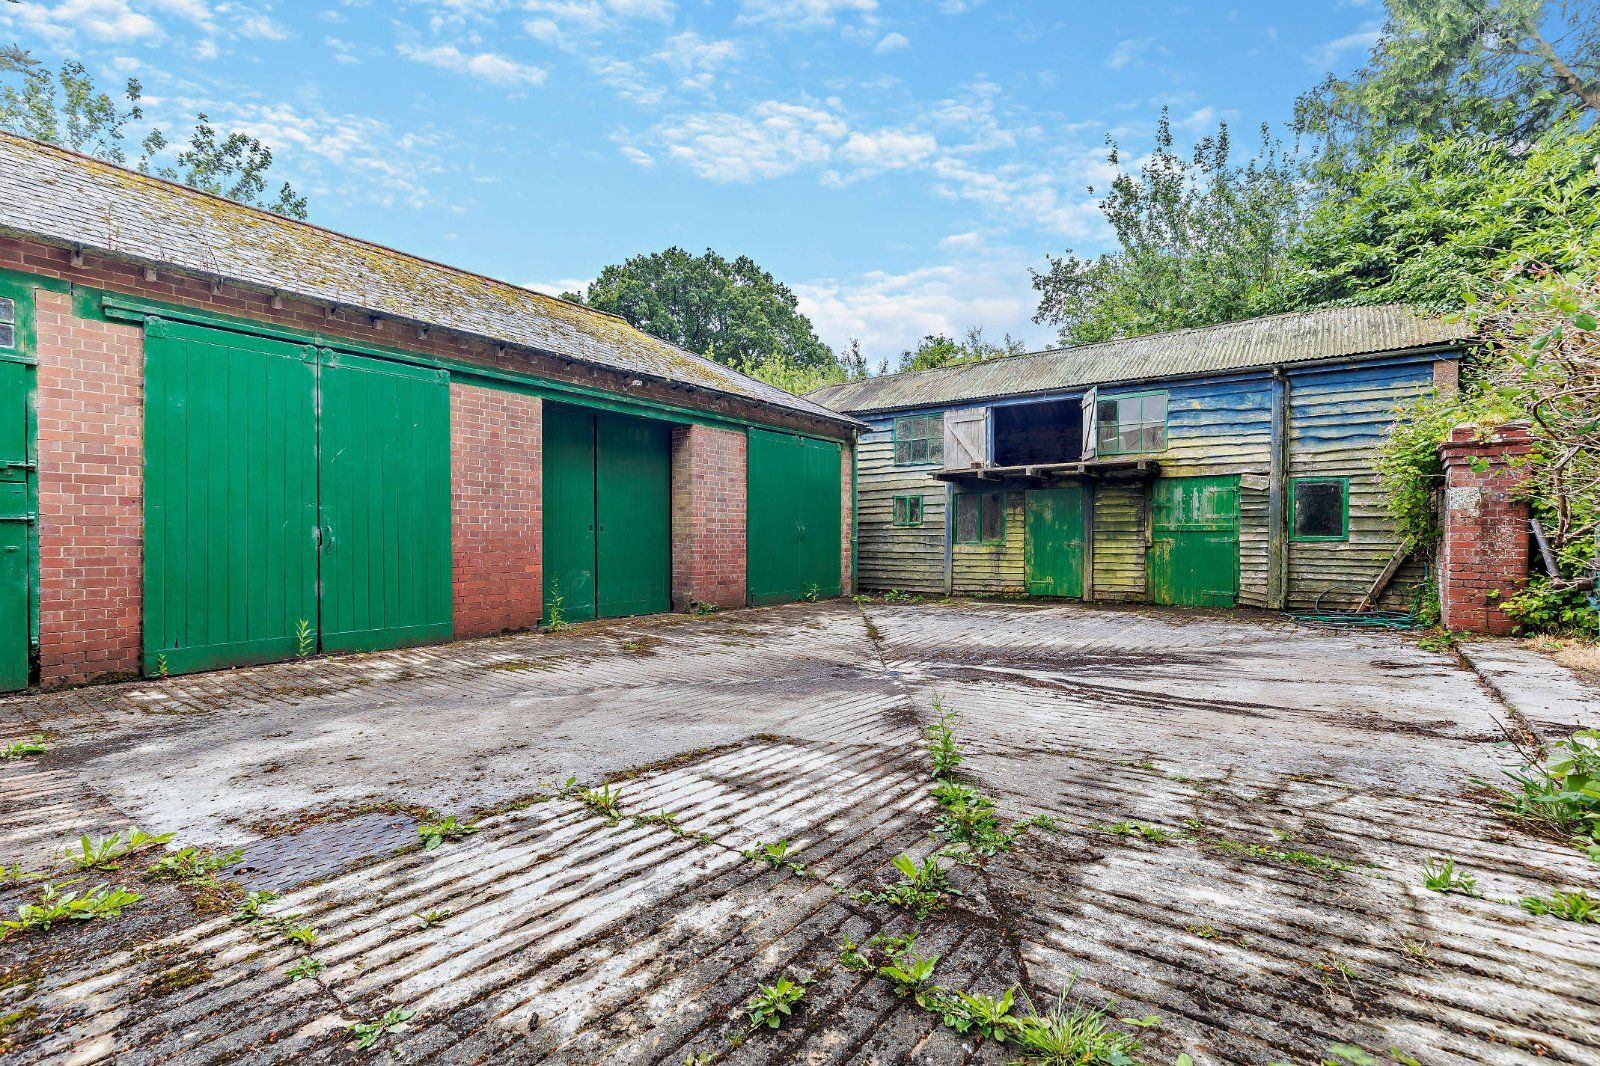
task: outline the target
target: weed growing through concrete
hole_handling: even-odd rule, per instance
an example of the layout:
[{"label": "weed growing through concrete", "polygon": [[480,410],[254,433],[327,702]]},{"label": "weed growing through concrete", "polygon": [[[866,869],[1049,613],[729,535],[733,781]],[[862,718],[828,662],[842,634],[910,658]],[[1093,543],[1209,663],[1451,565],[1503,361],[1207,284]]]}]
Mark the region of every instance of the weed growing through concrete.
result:
[{"label": "weed growing through concrete", "polygon": [[154,880],[172,880],[191,885],[216,885],[214,874],[217,870],[237,864],[242,860],[244,853],[241,848],[224,853],[213,853],[194,847],[188,847],[169,853],[157,861],[147,869],[146,876]]},{"label": "weed growing through concrete", "polygon": [[1089,830],[1101,832],[1116,836],[1129,837],[1135,836],[1154,843],[1164,843],[1182,836],[1179,832],[1133,821],[1126,820],[1110,824],[1093,823],[1088,826]]},{"label": "weed growing through concrete", "polygon": [[46,734],[41,732],[36,734],[29,740],[19,741],[11,743],[0,749],[0,760],[18,760],[23,758],[45,754],[48,750]]},{"label": "weed growing through concrete", "polygon": [[358,1050],[363,1050],[373,1047],[389,1035],[405,1031],[409,1027],[407,1023],[417,1014],[415,1010],[396,1007],[389,1010],[378,1019],[371,1021],[353,1023],[348,1030],[354,1038],[354,1047]]},{"label": "weed growing through concrete", "polygon": [[56,922],[85,921],[118,917],[123,909],[140,900],[141,896],[122,887],[113,888],[105,883],[83,891],[61,891],[68,885],[77,883],[70,881],[60,885],[49,883],[43,885],[38,902],[19,905],[17,919],[0,921],[0,941],[13,934],[32,930],[49,931]]},{"label": "weed growing through concrete", "polygon": [[1503,806],[1515,818],[1543,826],[1554,832],[1571,838],[1574,844],[1594,857],[1593,847],[1600,846],[1600,729],[1584,729],[1542,751],[1523,742],[1516,742],[1524,760],[1523,767],[1505,773],[1513,784],[1512,788],[1497,788]]},{"label": "weed growing through concrete", "polygon": [[750,1030],[769,1029],[778,1030],[789,1020],[793,1011],[806,994],[808,981],[797,983],[781,976],[773,985],[760,985],[745,1006],[748,1016]]},{"label": "weed growing through concrete", "polygon": [[319,939],[319,933],[314,927],[296,923],[301,916],[297,913],[273,914],[265,908],[279,898],[277,894],[269,891],[250,891],[230,917],[233,922],[253,927],[259,936],[266,938],[277,936],[293,944],[309,947]]},{"label": "weed growing through concrete", "polygon": [[452,814],[438,820],[424,823],[418,827],[418,832],[424,851],[432,851],[439,847],[447,839],[458,839],[478,832],[478,826],[461,822]]},{"label": "weed growing through concrete", "polygon": [[1338,860],[1297,849],[1293,850],[1281,850],[1250,843],[1226,839],[1202,841],[1205,845],[1222,851],[1251,857],[1291,863],[1324,875],[1352,869],[1349,865]]},{"label": "weed growing through concrete", "polygon": [[325,969],[326,965],[323,961],[312,956],[308,956],[300,959],[286,970],[286,974],[292,982],[315,977]]},{"label": "weed growing through concrete", "polygon": [[716,613],[719,609],[718,605],[699,601],[695,601],[690,604],[689,614],[696,618],[706,618]]},{"label": "weed growing through concrete", "polygon": [[957,712],[945,710],[939,697],[935,695],[933,708],[936,720],[927,727],[927,740],[924,745],[929,754],[932,767],[932,775],[935,780],[953,780],[964,757],[956,740],[953,724],[958,720]]},{"label": "weed growing through concrete", "polygon": [[296,657],[302,659],[311,655],[315,651],[316,632],[307,619],[301,619],[296,622],[295,628],[296,642]]},{"label": "weed growing through concrete", "polygon": [[637,827],[645,827],[652,826],[664,828],[675,835],[684,836],[684,831],[680,824],[678,816],[671,812],[664,810],[653,814],[631,816],[630,822]]},{"label": "weed growing through concrete", "polygon": [[1571,890],[1557,890],[1546,896],[1529,896],[1521,899],[1520,905],[1528,913],[1541,916],[1550,916],[1573,922],[1600,924],[1600,898],[1590,896],[1584,889]]},{"label": "weed growing through concrete", "polygon": [[418,930],[425,930],[441,924],[450,918],[454,912],[447,909],[435,909],[411,915],[419,923]]},{"label": "weed growing through concrete", "polygon": [[0,866],[0,885],[43,879],[49,876],[49,874],[26,871],[19,865],[15,864],[8,866]]},{"label": "weed growing through concrete", "polygon": [[620,802],[620,792],[609,785],[603,785],[598,788],[584,789],[577,793],[577,798],[592,811],[604,818],[613,825],[619,821],[623,814]]},{"label": "weed growing through concrete", "polygon": [[72,865],[81,870],[113,871],[120,867],[119,860],[136,852],[167,843],[172,839],[174,833],[148,834],[136,828],[129,828],[126,840],[120,832],[95,842],[86,834],[81,837],[78,852],[65,851],[62,856]]},{"label": "weed growing through concrete", "polygon": [[893,860],[894,867],[903,875],[901,880],[882,891],[858,891],[851,896],[858,902],[887,904],[907,911],[920,920],[945,910],[947,903],[947,895],[959,894],[949,886],[947,873],[936,856],[930,856],[920,865],[903,852]]},{"label": "weed growing through concrete", "polygon": [[799,876],[806,876],[806,864],[790,859],[791,847],[786,838],[770,844],[757,841],[752,848],[741,851],[741,855],[753,861],[763,863],[774,869],[787,869]]},{"label": "weed growing through concrete", "polygon": [[163,680],[169,677],[170,672],[167,657],[164,653],[158,653],[157,660],[157,668],[156,672],[158,677]]},{"label": "weed growing through concrete", "polygon": [[1475,897],[1481,895],[1476,886],[1476,880],[1472,874],[1458,870],[1453,858],[1435,858],[1430,859],[1423,868],[1423,886],[1432,891],[1443,893],[1454,893]]},{"label": "weed growing through concrete", "polygon": [[559,590],[559,583],[552,585],[550,596],[545,609],[545,628],[547,632],[554,633],[569,629],[571,624],[565,619],[564,608],[564,599]]},{"label": "weed growing through concrete", "polygon": [[803,597],[804,602],[813,603],[817,602],[822,598],[820,585],[813,583],[809,588]]}]

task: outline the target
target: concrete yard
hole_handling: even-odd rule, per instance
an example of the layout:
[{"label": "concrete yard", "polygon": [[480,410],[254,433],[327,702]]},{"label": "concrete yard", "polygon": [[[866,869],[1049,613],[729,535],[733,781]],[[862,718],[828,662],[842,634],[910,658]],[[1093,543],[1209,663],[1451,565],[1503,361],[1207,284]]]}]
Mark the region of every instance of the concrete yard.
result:
[{"label": "concrete yard", "polygon": [[[957,1034],[878,978],[840,965],[840,938],[916,930],[941,985],[995,993],[1017,984],[1042,1011],[1061,990],[1118,1018],[1160,1019],[1137,1030],[1143,1063],[1317,1062],[1336,1043],[1428,1063],[1600,1063],[1600,928],[1524,913],[1516,899],[1560,887],[1600,890],[1600,863],[1502,820],[1483,785],[1513,761],[1502,726],[1556,738],[1574,722],[1519,715],[1454,654],[1423,650],[1404,636],[1301,629],[1269,615],[958,602],[807,605],[635,620],[427,648],[23,697],[0,701],[0,745],[47,730],[47,754],[0,763],[0,910],[7,919],[41,892],[27,872],[69,877],[57,849],[135,825],[181,844],[246,852],[225,879],[283,894],[267,908],[319,931],[309,946],[230,917],[232,901],[143,876],[154,851],[89,876],[142,894],[120,917],[16,934],[0,942],[0,1057],[19,1062],[186,1063],[364,1061],[393,1052],[406,1062],[1006,1063],[1015,1053]],[[891,859],[937,849],[925,733],[936,700],[958,713],[965,774],[1009,823],[1044,814],[1054,820],[974,867],[946,862],[959,896],[927,920],[850,894],[895,882]],[[791,1023],[735,1044],[753,988],[781,977],[814,980]],[[1446,856],[1477,877],[1482,899],[1424,890],[1421,868]],[[370,1052],[353,1051],[348,1027],[399,1006],[417,1013]],[[480,831],[422,851],[415,828],[427,810],[474,820]],[[568,780],[618,789],[623,817],[613,824],[561,787]],[[740,851],[783,838],[809,875],[771,869]],[[302,981],[285,972],[308,955],[326,967]],[[631,819],[668,810],[679,828]]]}]

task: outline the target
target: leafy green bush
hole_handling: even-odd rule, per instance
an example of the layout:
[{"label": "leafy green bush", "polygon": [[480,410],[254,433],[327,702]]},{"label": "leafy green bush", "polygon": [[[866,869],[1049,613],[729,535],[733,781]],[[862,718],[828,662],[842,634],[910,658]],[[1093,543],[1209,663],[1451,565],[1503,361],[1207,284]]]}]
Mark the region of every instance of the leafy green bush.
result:
[{"label": "leafy green bush", "polygon": [[1506,614],[1514,620],[1522,631],[1533,633],[1552,633],[1595,632],[1600,623],[1600,614],[1589,602],[1589,592],[1581,589],[1557,586],[1549,578],[1534,578],[1518,593],[1505,599],[1501,605]]}]

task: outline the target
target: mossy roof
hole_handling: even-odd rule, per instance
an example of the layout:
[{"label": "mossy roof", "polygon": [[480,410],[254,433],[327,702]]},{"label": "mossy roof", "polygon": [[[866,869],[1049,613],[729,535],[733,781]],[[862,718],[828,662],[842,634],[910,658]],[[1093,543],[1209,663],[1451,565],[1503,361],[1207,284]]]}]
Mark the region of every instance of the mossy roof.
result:
[{"label": "mossy roof", "polygon": [[57,245],[73,245],[143,265],[191,271],[228,282],[478,336],[614,370],[661,379],[836,422],[854,421],[645,333],[616,316],[202,192],[54,146],[0,131],[0,231]]}]

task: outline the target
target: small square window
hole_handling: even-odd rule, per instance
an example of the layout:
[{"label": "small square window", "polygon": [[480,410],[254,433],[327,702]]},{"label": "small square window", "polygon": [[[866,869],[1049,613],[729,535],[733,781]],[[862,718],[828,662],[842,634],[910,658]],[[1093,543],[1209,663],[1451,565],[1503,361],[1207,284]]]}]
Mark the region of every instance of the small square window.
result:
[{"label": "small square window", "polygon": [[1167,445],[1167,394],[1163,392],[1099,399],[1096,405],[1096,444],[1099,453],[1109,455],[1146,453],[1164,451]]},{"label": "small square window", "polygon": [[1001,492],[959,494],[955,498],[955,541],[959,544],[998,544],[1004,541],[1004,498]]},{"label": "small square window", "polygon": [[0,348],[14,348],[16,339],[15,316],[16,312],[14,300],[9,298],[0,298]]},{"label": "small square window", "polygon": [[893,496],[892,519],[893,525],[901,527],[917,527],[923,524],[924,501],[922,495]]},{"label": "small square window", "polygon": [[1293,480],[1291,507],[1291,539],[1301,541],[1343,541],[1348,539],[1348,478],[1303,478]]},{"label": "small square window", "polygon": [[895,465],[938,465],[944,462],[943,419],[941,415],[934,415],[901,417],[894,420],[893,431]]}]

